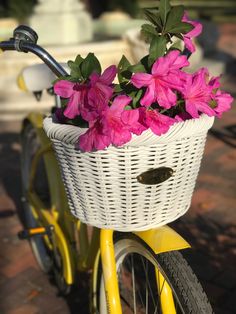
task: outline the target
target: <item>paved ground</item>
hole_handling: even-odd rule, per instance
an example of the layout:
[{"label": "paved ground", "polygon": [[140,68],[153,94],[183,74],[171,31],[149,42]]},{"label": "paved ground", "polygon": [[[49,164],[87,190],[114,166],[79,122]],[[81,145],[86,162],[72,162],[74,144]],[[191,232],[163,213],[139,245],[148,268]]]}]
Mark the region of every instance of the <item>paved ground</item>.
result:
[{"label": "paved ground", "polygon": [[[236,102],[232,110],[225,114],[222,120],[216,122],[208,137],[205,154],[192,203],[191,210],[183,217],[173,224],[174,228],[187,238],[194,248],[190,251],[186,251],[185,254],[202,283],[217,314],[236,314],[236,308],[236,171]],[[52,280],[40,272],[33,257],[28,243],[19,241],[16,236],[21,227],[20,219],[21,215],[19,158],[20,154],[19,137],[19,122],[13,122],[0,124],[0,314],[86,314],[88,311],[86,307],[86,300],[83,293],[87,286],[87,278],[82,277],[79,285],[70,297],[64,298],[58,295],[57,290]],[[236,95],[236,79],[232,74],[224,79],[225,89],[229,90]]]}]

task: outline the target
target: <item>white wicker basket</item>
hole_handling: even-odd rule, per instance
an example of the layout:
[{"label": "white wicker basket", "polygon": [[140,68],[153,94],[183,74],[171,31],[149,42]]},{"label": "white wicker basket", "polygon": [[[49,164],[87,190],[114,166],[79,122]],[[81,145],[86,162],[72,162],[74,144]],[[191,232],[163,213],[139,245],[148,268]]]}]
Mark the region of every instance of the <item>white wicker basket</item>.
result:
[{"label": "white wicker basket", "polygon": [[[84,153],[74,148],[75,143],[80,135],[86,131],[77,127],[53,123],[51,118],[45,118],[44,123],[44,128],[47,134],[52,141],[60,164],[72,214],[84,222],[93,226],[121,231],[131,231],[144,230],[166,224],[175,220],[186,212],[189,208],[203,152],[208,129],[212,126],[214,119],[203,114],[199,119],[190,120],[174,124],[166,134],[158,137],[149,130],[144,132],[141,136],[134,136],[132,141],[120,148],[110,147],[103,151]],[[152,168],[157,168],[164,166],[174,169],[174,175],[165,182],[155,185],[145,185],[137,182],[137,176]]]}]

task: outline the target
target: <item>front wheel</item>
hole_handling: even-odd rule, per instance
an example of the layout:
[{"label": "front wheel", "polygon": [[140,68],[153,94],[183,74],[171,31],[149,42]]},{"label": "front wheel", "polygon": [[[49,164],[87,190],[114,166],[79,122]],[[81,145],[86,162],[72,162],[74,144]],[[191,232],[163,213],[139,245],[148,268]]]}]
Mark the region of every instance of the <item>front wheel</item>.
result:
[{"label": "front wheel", "polygon": [[[125,234],[116,240],[114,244],[118,279],[122,309],[122,314],[128,314],[132,313],[139,314],[147,313],[160,314],[212,314],[213,311],[201,286],[193,272],[185,260],[180,253],[176,251],[159,254],[157,255],[139,239],[135,236],[130,234]],[[98,273],[97,290],[97,307],[100,314],[108,313],[106,303],[104,285],[101,268]]]}]

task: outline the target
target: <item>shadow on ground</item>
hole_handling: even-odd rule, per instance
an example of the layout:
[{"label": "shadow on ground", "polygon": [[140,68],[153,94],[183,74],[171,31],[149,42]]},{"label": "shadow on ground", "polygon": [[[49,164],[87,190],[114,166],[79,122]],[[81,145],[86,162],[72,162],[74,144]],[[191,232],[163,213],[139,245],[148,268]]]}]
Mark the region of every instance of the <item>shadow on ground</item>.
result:
[{"label": "shadow on ground", "polygon": [[223,141],[226,144],[232,147],[232,148],[236,148],[236,125],[234,124],[235,125],[230,125],[223,128],[224,129],[218,130],[214,129],[214,128],[209,131],[209,133],[215,137],[219,140]]}]

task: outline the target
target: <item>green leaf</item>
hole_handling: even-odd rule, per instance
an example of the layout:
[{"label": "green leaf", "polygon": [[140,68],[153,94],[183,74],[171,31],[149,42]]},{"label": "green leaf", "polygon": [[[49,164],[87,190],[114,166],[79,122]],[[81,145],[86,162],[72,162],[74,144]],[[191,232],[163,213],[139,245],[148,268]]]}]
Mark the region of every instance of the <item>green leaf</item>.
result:
[{"label": "green leaf", "polygon": [[77,55],[77,56],[74,62],[75,64],[80,65],[84,60],[85,59],[80,56],[82,55]]},{"label": "green leaf", "polygon": [[133,105],[136,109],[138,103],[139,103],[140,100],[142,96],[143,92],[143,91],[144,90],[140,89],[133,98]]},{"label": "green leaf", "polygon": [[82,78],[81,69],[80,71],[80,66],[74,62],[72,61],[68,61],[67,63],[70,69],[71,69],[70,76],[73,78],[77,79],[81,79]]},{"label": "green leaf", "polygon": [[129,105],[128,105],[124,107],[124,110],[132,110],[133,108]]},{"label": "green leaf", "polygon": [[152,40],[150,47],[149,53],[149,57],[148,62],[149,66],[153,66],[152,65],[157,58],[162,56],[165,54],[166,48],[166,41],[165,37],[160,36]]},{"label": "green leaf", "polygon": [[88,79],[90,75],[94,72],[101,74],[101,66],[99,61],[95,56],[93,53],[89,53],[82,63],[81,64],[80,69],[81,67],[81,72],[84,78],[87,79]]},{"label": "green leaf", "polygon": [[146,73],[147,72],[150,70],[148,61],[149,55],[147,55],[143,57],[140,61],[140,62],[144,67],[146,69]]},{"label": "green leaf", "polygon": [[78,80],[78,79],[82,79],[82,75],[81,71],[80,66],[84,59],[79,55],[78,54],[75,60],[76,61],[71,61],[71,60],[67,62],[68,65],[71,70],[71,74],[70,72],[71,77]]},{"label": "green leaf", "polygon": [[123,90],[120,84],[115,84],[114,88],[114,92],[117,93],[119,93],[123,91]]},{"label": "green leaf", "polygon": [[182,18],[184,14],[184,7],[182,6],[176,6],[172,8],[171,9],[168,15],[164,31],[167,32],[169,32],[168,29],[171,29],[175,27],[182,22]]},{"label": "green leaf", "polygon": [[165,31],[172,34],[177,34],[182,33],[184,34],[190,32],[194,27],[194,26],[190,24],[185,22],[182,22],[180,23],[175,26],[172,26],[174,27],[167,30],[167,28]]},{"label": "green leaf", "polygon": [[144,13],[149,21],[156,26],[158,31],[161,32],[163,27],[163,25],[159,14],[157,12],[156,14],[151,11],[147,9],[144,9]]},{"label": "green leaf", "polygon": [[138,64],[131,66],[128,67],[128,70],[133,73],[144,72],[146,73],[146,70],[143,64],[142,63],[138,63]]},{"label": "green leaf", "polygon": [[132,75],[132,72],[131,71],[127,69],[128,70],[126,70],[122,72],[121,73],[122,76],[125,80],[126,78],[126,82],[128,80],[129,81]]},{"label": "green leaf", "polygon": [[149,24],[143,24],[141,27],[141,31],[147,33],[149,33],[156,36],[157,34],[157,32],[155,28],[153,28],[155,27]]},{"label": "green leaf", "polygon": [[[131,64],[125,56],[123,55],[118,65],[118,79],[120,83],[128,81],[127,78],[127,70],[130,65],[131,67]],[[128,72],[130,72],[129,70]],[[131,74],[132,76],[132,73]]]},{"label": "green leaf", "polygon": [[170,10],[171,10],[171,6],[170,5],[169,0],[160,0],[159,10],[161,19],[164,26],[165,26],[167,18],[167,16]]}]

